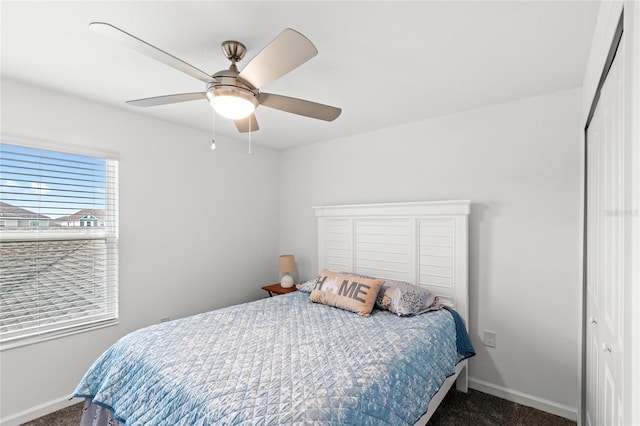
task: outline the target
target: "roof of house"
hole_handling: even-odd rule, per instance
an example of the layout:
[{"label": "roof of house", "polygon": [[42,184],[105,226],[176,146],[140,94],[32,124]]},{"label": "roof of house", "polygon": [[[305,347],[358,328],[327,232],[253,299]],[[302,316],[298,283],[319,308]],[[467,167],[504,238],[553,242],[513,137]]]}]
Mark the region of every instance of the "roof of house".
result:
[{"label": "roof of house", "polygon": [[71,221],[77,221],[81,220],[84,216],[90,215],[94,216],[99,219],[103,219],[105,216],[105,209],[82,209],[70,215],[61,217],[55,220],[58,222]]},{"label": "roof of house", "polygon": [[53,220],[49,217],[20,207],[18,207],[4,202],[0,202],[0,219],[32,219]]},{"label": "roof of house", "polygon": [[[13,302],[0,312],[0,324],[3,329],[16,330],[26,323],[37,323],[44,325],[54,323],[62,311],[69,319],[79,318],[103,308],[104,299],[96,296],[96,286],[106,286],[106,280],[96,280],[96,274],[102,273],[106,268],[103,261],[99,260],[96,253],[103,249],[105,243],[96,243],[92,240],[75,240],[59,241],[20,241],[2,245],[2,266],[0,270],[0,278],[10,277],[12,284],[2,288],[3,295]],[[31,256],[24,256],[23,253],[38,251],[40,259],[47,259],[43,262],[35,262]],[[35,306],[33,302],[35,293],[43,303]],[[34,279],[36,272],[38,277]]]}]

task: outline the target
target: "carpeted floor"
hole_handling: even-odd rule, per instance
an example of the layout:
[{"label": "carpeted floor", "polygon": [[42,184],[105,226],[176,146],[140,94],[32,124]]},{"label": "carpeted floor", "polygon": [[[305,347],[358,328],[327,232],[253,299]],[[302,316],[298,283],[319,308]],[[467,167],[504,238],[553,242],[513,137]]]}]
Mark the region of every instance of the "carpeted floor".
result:
[{"label": "carpeted floor", "polygon": [[576,422],[568,419],[515,403],[471,389],[466,394],[452,389],[447,395],[430,420],[428,426],[543,426],[577,426]]},{"label": "carpeted floor", "polygon": [[[471,389],[466,394],[454,390],[450,391],[430,421],[428,426],[550,426],[575,426],[576,422],[511,402]],[[24,424],[28,426],[74,426],[79,425],[82,409],[82,402],[67,408]]]}]

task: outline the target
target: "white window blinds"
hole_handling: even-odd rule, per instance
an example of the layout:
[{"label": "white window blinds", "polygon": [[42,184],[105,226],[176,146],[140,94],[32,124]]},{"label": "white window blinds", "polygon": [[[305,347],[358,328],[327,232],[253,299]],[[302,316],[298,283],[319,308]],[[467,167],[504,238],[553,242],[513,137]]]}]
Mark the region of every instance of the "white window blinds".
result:
[{"label": "white window blinds", "polygon": [[117,293],[118,281],[118,164],[113,160],[42,150],[0,143],[0,343],[4,346],[35,341],[56,335],[113,323],[118,317]]}]

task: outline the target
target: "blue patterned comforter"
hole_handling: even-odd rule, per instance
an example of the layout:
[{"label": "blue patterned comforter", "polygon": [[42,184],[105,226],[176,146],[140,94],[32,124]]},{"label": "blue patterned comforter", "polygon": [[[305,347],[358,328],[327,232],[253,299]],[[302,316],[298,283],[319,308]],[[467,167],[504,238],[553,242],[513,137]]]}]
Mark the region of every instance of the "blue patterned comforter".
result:
[{"label": "blue patterned comforter", "polygon": [[399,317],[387,311],[375,310],[369,318],[335,308],[309,302],[307,293],[295,292],[148,327],[129,334],[117,342],[94,363],[75,390],[74,397],[93,398],[93,402],[111,409],[118,420],[129,425],[265,425],[288,424],[359,425],[413,425],[426,410],[427,402],[453,372],[458,359],[454,321],[449,311],[441,310],[412,317]]}]

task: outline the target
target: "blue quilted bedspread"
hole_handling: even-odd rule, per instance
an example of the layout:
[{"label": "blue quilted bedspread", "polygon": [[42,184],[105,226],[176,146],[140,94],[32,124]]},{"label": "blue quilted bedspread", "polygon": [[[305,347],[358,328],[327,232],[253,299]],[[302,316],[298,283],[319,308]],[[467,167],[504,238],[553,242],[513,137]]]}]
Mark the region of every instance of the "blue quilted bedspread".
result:
[{"label": "blue quilted bedspread", "polygon": [[121,422],[131,425],[233,425],[319,424],[348,425],[412,425],[426,410],[427,402],[453,371],[459,358],[456,349],[456,332],[452,316],[446,309],[411,317],[399,317],[387,311],[375,310],[369,318],[335,308],[309,302],[307,293],[297,292],[226,308],[144,328],[125,336],[104,353],[88,371],[74,392],[75,397],[93,398],[94,403],[110,408]]}]

